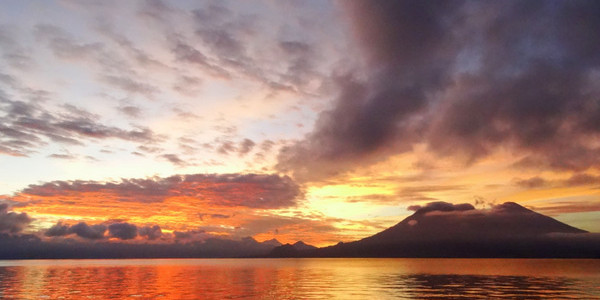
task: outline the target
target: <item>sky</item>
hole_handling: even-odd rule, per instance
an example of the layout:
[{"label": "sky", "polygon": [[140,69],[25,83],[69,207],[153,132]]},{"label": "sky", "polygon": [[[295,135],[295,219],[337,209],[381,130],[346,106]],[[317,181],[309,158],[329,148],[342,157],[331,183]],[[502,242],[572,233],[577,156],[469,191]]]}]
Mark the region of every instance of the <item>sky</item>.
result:
[{"label": "sky", "polygon": [[4,0],[0,14],[0,233],[11,235],[30,234],[45,240],[73,239],[82,242],[169,243],[215,237],[235,240],[250,237],[260,242],[274,238],[283,243],[302,241],[319,247],[367,237],[395,224],[413,213],[409,208],[433,202],[468,203],[483,209],[511,201],[590,232],[600,232],[600,36],[600,2],[596,1],[227,1],[94,1],[90,0],[32,1]]}]

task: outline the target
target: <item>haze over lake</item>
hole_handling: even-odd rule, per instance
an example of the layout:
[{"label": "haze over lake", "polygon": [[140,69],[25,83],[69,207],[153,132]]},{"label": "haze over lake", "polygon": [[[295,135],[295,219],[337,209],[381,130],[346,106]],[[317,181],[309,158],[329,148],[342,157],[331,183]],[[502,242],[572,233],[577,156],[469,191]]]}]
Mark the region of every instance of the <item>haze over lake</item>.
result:
[{"label": "haze over lake", "polygon": [[482,299],[486,298],[511,299],[589,299],[600,298],[600,260],[519,259],[343,259],[163,259],[141,260],[46,260],[0,261],[0,298],[37,299],[41,298],[62,299],[88,298],[95,299],[117,298],[214,299],[328,299]]}]

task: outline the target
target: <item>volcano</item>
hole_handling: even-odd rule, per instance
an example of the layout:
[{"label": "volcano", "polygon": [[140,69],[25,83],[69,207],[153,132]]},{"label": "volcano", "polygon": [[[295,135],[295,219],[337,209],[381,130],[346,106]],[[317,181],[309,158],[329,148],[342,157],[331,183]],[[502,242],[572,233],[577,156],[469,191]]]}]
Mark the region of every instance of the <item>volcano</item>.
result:
[{"label": "volcano", "polygon": [[494,206],[490,209],[476,209],[470,204],[454,204],[443,202],[433,202],[423,206],[410,207],[416,212],[394,226],[367,238],[361,240],[318,249],[308,249],[295,254],[296,256],[317,257],[461,257],[536,258],[600,258],[600,237],[596,234],[592,234],[526,208],[516,203],[510,202]]}]

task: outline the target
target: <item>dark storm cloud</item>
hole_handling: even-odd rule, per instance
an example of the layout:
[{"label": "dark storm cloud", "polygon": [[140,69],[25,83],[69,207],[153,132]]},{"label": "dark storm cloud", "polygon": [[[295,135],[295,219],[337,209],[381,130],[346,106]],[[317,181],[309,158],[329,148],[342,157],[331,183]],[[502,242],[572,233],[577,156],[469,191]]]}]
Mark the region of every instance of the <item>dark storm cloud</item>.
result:
[{"label": "dark storm cloud", "polygon": [[9,211],[9,207],[7,203],[0,203],[0,233],[9,233],[14,234],[19,233],[33,220],[25,213],[20,213]]},{"label": "dark storm cloud", "polygon": [[118,182],[74,181],[55,181],[42,184],[32,185],[22,190],[20,194],[45,197],[77,197],[85,193],[97,193],[120,201],[141,202],[160,202],[169,197],[182,196],[197,197],[212,204],[226,206],[243,206],[255,208],[276,208],[289,207],[295,205],[296,201],[302,194],[300,187],[290,178],[286,176],[259,174],[194,174],[190,175],[173,176],[165,178],[129,179],[123,179]]},{"label": "dark storm cloud", "polygon": [[123,223],[115,223],[108,225],[108,232],[110,237],[114,237],[119,239],[124,240],[134,239],[138,234],[138,229],[136,225],[127,223],[125,222],[121,222]]},{"label": "dark storm cloud", "polygon": [[577,170],[600,167],[600,148],[593,141],[600,136],[600,105],[597,100],[600,95],[598,69],[600,65],[600,41],[596,33],[600,30],[600,4],[596,1],[513,1],[491,2],[463,1],[430,2],[409,0],[384,2],[350,1],[343,3],[362,51],[364,68],[350,75],[338,77],[339,94],[333,108],[321,114],[312,133],[295,145],[284,148],[279,155],[278,170],[292,172],[296,179],[318,180],[384,159],[391,155],[410,151],[415,143],[426,143],[431,151],[441,156],[457,156],[470,163],[492,152],[501,145],[529,156],[521,163],[529,167]]}]

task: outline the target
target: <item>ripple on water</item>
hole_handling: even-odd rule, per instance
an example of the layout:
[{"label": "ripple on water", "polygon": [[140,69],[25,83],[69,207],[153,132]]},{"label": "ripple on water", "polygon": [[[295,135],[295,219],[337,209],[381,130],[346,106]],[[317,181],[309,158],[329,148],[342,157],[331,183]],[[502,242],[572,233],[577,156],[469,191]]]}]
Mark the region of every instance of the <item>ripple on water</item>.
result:
[{"label": "ripple on water", "polygon": [[239,260],[169,260],[143,261],[137,260],[101,261],[46,261],[2,262],[0,269],[0,298],[29,299],[129,298],[226,299],[254,298],[271,299],[319,299],[328,298],[351,299],[489,299],[600,299],[600,261],[558,260],[544,261],[534,260],[430,260],[384,259],[345,259]]}]

